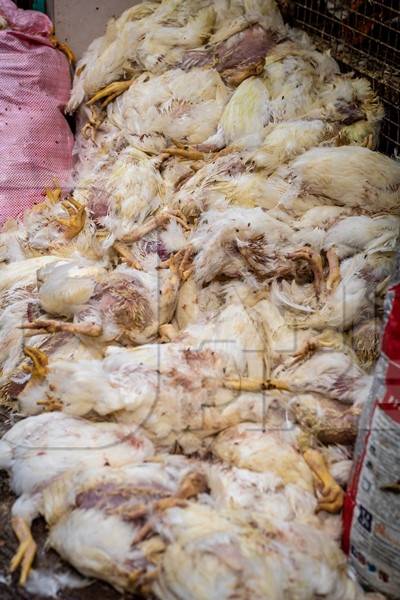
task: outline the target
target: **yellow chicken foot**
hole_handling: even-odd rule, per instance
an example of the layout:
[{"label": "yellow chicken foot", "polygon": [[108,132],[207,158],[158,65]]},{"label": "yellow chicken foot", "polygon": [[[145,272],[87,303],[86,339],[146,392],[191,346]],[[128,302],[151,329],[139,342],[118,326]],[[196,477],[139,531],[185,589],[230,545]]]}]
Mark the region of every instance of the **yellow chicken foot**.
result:
[{"label": "yellow chicken foot", "polygon": [[85,207],[73,198],[71,197],[62,202],[62,206],[68,213],[68,218],[57,218],[56,222],[65,227],[64,234],[67,240],[70,240],[77,236],[82,230],[85,224],[86,216]]},{"label": "yellow chicken foot", "polygon": [[32,360],[33,366],[27,367],[35,378],[41,379],[45,378],[48,372],[48,358],[46,354],[42,351],[37,348],[25,346],[23,350],[25,355]]},{"label": "yellow chicken foot", "polygon": [[25,329],[31,329],[45,330],[49,333],[65,332],[77,335],[86,335],[90,337],[99,337],[102,333],[102,327],[98,325],[89,323],[70,323],[48,319],[38,319],[31,322],[26,322],[21,325],[20,328]]},{"label": "yellow chicken foot", "polygon": [[20,585],[25,585],[36,553],[37,546],[32,536],[29,524],[21,517],[13,517],[11,521],[13,530],[19,542],[18,548],[10,563],[10,571],[13,572],[20,566],[21,570],[19,581]]},{"label": "yellow chicken foot", "polygon": [[162,226],[172,219],[174,219],[182,225],[186,229],[190,229],[186,221],[179,211],[165,210],[156,215],[138,227],[133,231],[122,238],[122,241],[128,243],[133,243],[138,241],[149,233]]},{"label": "yellow chicken foot", "polygon": [[167,147],[169,148],[163,149],[163,153],[169,154],[167,155],[171,156],[175,156],[195,161],[200,160],[205,160],[206,154],[197,150],[185,147],[184,148],[176,147]]},{"label": "yellow chicken foot", "polygon": [[95,93],[86,103],[89,106],[99,101],[100,100],[112,97],[114,99],[120,95],[128,89],[132,83],[134,79],[130,79],[130,80],[114,82],[106,86]]},{"label": "yellow chicken foot", "polygon": [[61,411],[63,407],[63,403],[61,401],[51,398],[47,398],[42,400],[37,401],[37,405],[43,407],[45,411],[46,412],[50,412]]},{"label": "yellow chicken foot", "polygon": [[194,250],[190,245],[188,248],[185,248],[179,251],[162,264],[162,267],[166,266],[169,267],[172,272],[178,275],[183,282],[187,280],[192,273],[194,269],[192,262]]},{"label": "yellow chicken foot", "polygon": [[73,51],[68,44],[64,42],[60,42],[54,33],[50,36],[50,41],[54,47],[61,51],[67,58],[69,63],[73,66],[76,62],[76,57]]},{"label": "yellow chicken foot", "polygon": [[340,269],[340,263],[335,248],[331,248],[327,251],[326,256],[328,261],[329,273],[326,284],[328,291],[332,291],[336,289],[337,285],[341,282]]},{"label": "yellow chicken foot", "polygon": [[58,186],[54,188],[47,188],[45,191],[45,195],[47,199],[48,200],[53,204],[55,204],[60,201],[62,193],[62,189]]},{"label": "yellow chicken foot", "polygon": [[330,330],[326,330],[326,331],[314,337],[309,338],[300,349],[294,353],[294,359],[293,364],[294,364],[308,358],[319,349],[324,348],[331,348],[339,350],[342,350],[344,341],[340,335],[336,335]]},{"label": "yellow chicken foot", "polygon": [[88,122],[82,127],[81,132],[82,136],[86,139],[91,139],[94,144],[97,130],[102,124],[104,119],[104,113],[95,105],[90,107],[91,114],[88,118]]},{"label": "yellow chicken foot", "polygon": [[310,468],[315,479],[316,487],[319,495],[317,511],[324,511],[332,513],[337,513],[343,508],[344,492],[331,475],[323,455],[319,451],[312,449],[308,449],[303,454],[304,459]]},{"label": "yellow chicken foot", "polygon": [[273,388],[276,389],[288,391],[290,388],[287,382],[277,379],[270,379],[266,380],[247,378],[230,378],[223,380],[223,385],[225,388],[237,391],[241,391],[256,392]]},{"label": "yellow chicken foot", "polygon": [[131,267],[137,270],[142,270],[141,264],[135,259],[127,245],[123,242],[117,241],[113,243],[113,248],[116,252],[123,260],[125,262]]},{"label": "yellow chicken foot", "polygon": [[305,260],[309,262],[314,276],[314,286],[318,297],[321,291],[323,277],[323,270],[322,259],[319,253],[309,247],[304,247],[288,255],[288,259],[301,260]]}]

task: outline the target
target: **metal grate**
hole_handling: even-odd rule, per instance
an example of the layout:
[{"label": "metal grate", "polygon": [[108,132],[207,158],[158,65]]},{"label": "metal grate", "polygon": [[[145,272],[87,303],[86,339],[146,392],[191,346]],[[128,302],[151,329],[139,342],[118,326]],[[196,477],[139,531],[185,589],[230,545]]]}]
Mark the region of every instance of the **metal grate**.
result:
[{"label": "metal grate", "polygon": [[380,150],[389,155],[400,155],[400,0],[294,0],[291,9],[294,25],[308,32],[320,49],[330,48],[333,56],[337,59],[343,70],[352,71],[368,78],[384,104],[385,116],[381,129]]}]

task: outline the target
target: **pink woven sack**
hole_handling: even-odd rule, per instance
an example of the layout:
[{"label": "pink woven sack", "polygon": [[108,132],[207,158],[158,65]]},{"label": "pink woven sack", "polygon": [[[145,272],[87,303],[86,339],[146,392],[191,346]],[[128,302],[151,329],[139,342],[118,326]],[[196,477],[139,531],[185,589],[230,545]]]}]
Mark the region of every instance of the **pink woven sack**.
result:
[{"label": "pink woven sack", "polygon": [[19,216],[23,211],[42,199],[43,189],[53,185],[54,180],[64,188],[68,188],[70,184],[72,161],[73,135],[63,113],[64,107],[69,97],[71,81],[68,61],[63,53],[53,47],[50,38],[53,25],[47,16],[38,12],[21,10],[10,0],[0,0],[0,47],[0,227],[7,219]]}]

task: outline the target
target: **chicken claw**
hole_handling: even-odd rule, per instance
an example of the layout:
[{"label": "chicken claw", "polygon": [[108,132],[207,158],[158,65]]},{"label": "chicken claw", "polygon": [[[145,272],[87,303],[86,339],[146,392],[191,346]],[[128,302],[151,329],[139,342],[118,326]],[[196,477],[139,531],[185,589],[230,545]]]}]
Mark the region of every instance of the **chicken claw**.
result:
[{"label": "chicken claw", "polygon": [[322,260],[320,254],[311,248],[306,246],[288,255],[287,258],[297,260],[305,260],[309,262],[311,266],[314,276],[314,284],[317,296],[319,296],[321,292],[323,277],[323,271]]},{"label": "chicken claw", "polygon": [[65,235],[66,239],[70,240],[77,236],[82,230],[85,224],[86,216],[85,207],[73,198],[71,197],[62,202],[62,206],[68,213],[68,218],[57,218],[56,221],[61,225],[65,227]]},{"label": "chicken claw", "polygon": [[25,346],[23,350],[24,354],[29,358],[30,358],[33,364],[32,366],[27,366],[27,370],[29,370],[34,378],[41,379],[45,378],[48,372],[48,358],[46,354],[42,351],[37,348]]},{"label": "chicken claw", "polygon": [[232,379],[225,379],[223,382],[223,386],[228,389],[239,391],[257,392],[273,388],[286,391],[290,390],[289,386],[285,381],[277,379],[260,380],[256,379],[246,378],[239,378],[235,379],[231,378]]},{"label": "chicken claw", "polygon": [[165,149],[162,152],[171,156],[176,156],[184,158],[191,160],[204,160],[205,156],[205,153],[191,148],[185,147],[169,147]]},{"label": "chicken claw", "polygon": [[106,99],[102,106],[106,105],[105,102],[110,102],[127,90],[133,82],[133,78],[129,80],[121,81],[117,81],[112,83],[97,91],[86,103],[89,106],[93,104],[102,99]]},{"label": "chicken claw", "polygon": [[47,199],[51,204],[55,204],[60,201],[62,193],[62,189],[58,186],[54,188],[47,188],[45,191],[45,195]]},{"label": "chicken claw", "polygon": [[21,571],[19,581],[20,585],[25,585],[36,553],[37,546],[32,536],[29,525],[22,517],[13,517],[11,522],[13,530],[19,542],[18,548],[10,563],[10,571],[13,572],[21,565]]},{"label": "chicken claw", "polygon": [[94,144],[97,130],[102,124],[104,120],[104,113],[96,106],[94,105],[90,107],[91,114],[88,118],[88,122],[82,127],[81,131],[81,135],[86,139],[90,139]]},{"label": "chicken claw", "polygon": [[304,459],[310,468],[315,479],[317,491],[319,495],[317,511],[324,511],[332,513],[340,512],[343,506],[344,497],[344,493],[342,489],[333,478],[329,471],[325,460],[323,456],[319,451],[312,449],[308,449],[303,454]]},{"label": "chicken claw", "polygon": [[329,270],[329,274],[327,279],[326,284],[328,291],[334,291],[341,280],[340,269],[340,265],[338,257],[336,252],[334,248],[330,248],[326,254],[328,262]]},{"label": "chicken claw", "polygon": [[294,357],[293,364],[309,358],[317,351],[322,348],[328,348],[342,350],[343,346],[343,339],[338,336],[335,336],[329,329],[319,335],[309,338],[300,349],[294,353]]},{"label": "chicken claw", "polygon": [[25,322],[19,327],[23,329],[45,330],[49,333],[65,332],[77,335],[86,335],[90,337],[99,337],[102,333],[102,327],[98,325],[89,323],[71,323],[48,319],[37,319],[31,322]]},{"label": "chicken claw", "polygon": [[191,262],[194,253],[194,249],[190,246],[187,248],[185,248],[177,252],[176,254],[169,258],[163,266],[168,266],[173,273],[176,273],[183,282],[189,278],[192,273],[194,268],[191,264]]},{"label": "chicken claw", "polygon": [[61,401],[51,398],[45,398],[47,399],[37,401],[37,405],[43,407],[45,411],[46,412],[50,412],[61,411],[63,407],[63,405]]},{"label": "chicken claw", "polygon": [[76,57],[73,51],[70,46],[66,43],[64,42],[60,42],[56,36],[53,31],[50,37],[50,41],[54,47],[61,51],[66,57],[70,65],[74,65],[76,62]]},{"label": "chicken claw", "polygon": [[116,241],[113,245],[113,248],[116,252],[123,260],[125,262],[131,267],[137,270],[142,270],[142,267],[138,261],[134,257],[128,247],[125,243],[120,241]]},{"label": "chicken claw", "polygon": [[143,238],[147,234],[164,225],[172,219],[174,219],[182,225],[186,229],[190,229],[183,215],[178,211],[168,210],[164,210],[150,219],[122,238],[122,242],[132,243],[136,242]]}]

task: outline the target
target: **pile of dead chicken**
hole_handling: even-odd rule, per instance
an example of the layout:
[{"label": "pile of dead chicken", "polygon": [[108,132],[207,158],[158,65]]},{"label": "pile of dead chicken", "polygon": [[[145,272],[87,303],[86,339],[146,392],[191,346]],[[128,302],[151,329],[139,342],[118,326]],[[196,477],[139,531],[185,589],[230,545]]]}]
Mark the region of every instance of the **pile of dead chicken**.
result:
[{"label": "pile of dead chicken", "polygon": [[359,413],[368,395],[372,370],[379,348],[380,315],[399,231],[400,165],[373,150],[383,112],[367,81],[340,74],[333,57],[315,50],[306,36],[285,26],[272,0],[166,0],[140,3],[109,24],[105,36],[93,42],[77,68],[69,110],[78,109],[81,128],[76,147],[79,159],[72,193],[49,189],[45,201],[26,214],[23,223],[8,223],[1,234],[1,281],[0,350],[2,395],[23,417],[0,442],[0,465],[11,473],[11,485],[18,497],[13,509],[13,526],[20,545],[11,565],[25,583],[36,552],[29,525],[38,515],[44,516],[49,528],[48,544],[83,574],[104,579],[119,589],[135,590],[164,599],[357,599],[365,596],[347,572],[339,541],[341,509]]}]

